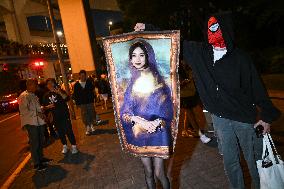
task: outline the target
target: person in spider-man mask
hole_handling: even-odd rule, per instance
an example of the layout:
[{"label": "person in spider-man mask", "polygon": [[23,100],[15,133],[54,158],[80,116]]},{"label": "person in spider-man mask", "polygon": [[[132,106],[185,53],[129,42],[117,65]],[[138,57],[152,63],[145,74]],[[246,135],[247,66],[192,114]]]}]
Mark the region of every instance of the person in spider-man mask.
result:
[{"label": "person in spider-man mask", "polygon": [[[258,140],[254,128],[260,125],[263,127],[263,134],[270,133],[270,124],[280,116],[280,111],[274,107],[268,96],[266,91],[251,59],[247,54],[235,46],[234,41],[232,22],[230,15],[226,14],[219,14],[208,18],[206,22],[206,39],[203,43],[188,41],[183,41],[183,55],[184,61],[190,65],[192,69],[195,83],[204,106],[212,115],[213,123],[216,134],[217,132],[220,153],[223,155],[225,171],[228,177],[230,184],[230,188],[237,189],[245,189],[244,181],[239,158],[240,151],[239,146],[241,147],[249,169],[254,186],[254,188],[260,188],[259,177],[255,161],[262,152],[255,153],[256,149],[262,149],[262,140]],[[152,29],[144,25],[138,24],[136,30],[143,29],[147,30]],[[260,111],[256,110],[258,106]]]},{"label": "person in spider-man mask", "polygon": [[[223,156],[225,171],[230,183],[230,187],[236,189],[245,189],[244,180],[239,158],[240,151],[239,146],[241,147],[249,169],[253,183],[255,188],[260,188],[260,183],[257,168],[255,163],[261,153],[255,153],[256,148],[261,149],[261,140],[257,139],[254,128],[260,125],[263,125],[263,134],[270,132],[270,124],[279,117],[280,113],[273,105],[269,98],[260,78],[250,57],[244,52],[235,46],[234,42],[232,22],[231,17],[226,14],[209,17],[207,24],[207,39],[205,43],[189,42],[184,42],[184,60],[191,65],[193,72],[197,88],[204,105],[205,109],[211,112],[214,128],[217,134],[220,152]],[[257,121],[257,107],[260,107],[260,119]]]}]

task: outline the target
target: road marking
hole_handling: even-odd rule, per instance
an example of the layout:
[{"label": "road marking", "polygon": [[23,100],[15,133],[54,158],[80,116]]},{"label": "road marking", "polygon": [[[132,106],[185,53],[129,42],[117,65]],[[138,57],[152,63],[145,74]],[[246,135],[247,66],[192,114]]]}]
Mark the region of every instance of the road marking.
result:
[{"label": "road marking", "polygon": [[23,161],[22,161],[13,173],[12,173],[1,187],[0,189],[8,189],[12,184],[16,178],[20,173],[21,171],[29,161],[31,159],[31,155],[29,152]]},{"label": "road marking", "polygon": [[17,113],[9,117],[2,120],[0,120],[0,123],[2,123],[20,114]]}]

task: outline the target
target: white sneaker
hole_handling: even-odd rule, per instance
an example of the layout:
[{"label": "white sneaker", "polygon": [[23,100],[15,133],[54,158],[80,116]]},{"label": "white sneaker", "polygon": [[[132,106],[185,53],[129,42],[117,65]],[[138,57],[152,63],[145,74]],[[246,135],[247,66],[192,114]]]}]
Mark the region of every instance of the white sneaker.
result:
[{"label": "white sneaker", "polygon": [[92,124],[91,126],[91,132],[95,132],[96,129],[95,128]]},{"label": "white sneaker", "polygon": [[63,148],[62,153],[65,154],[68,152],[68,148],[67,145],[63,145]]},{"label": "white sneaker", "polygon": [[90,135],[91,133],[90,134],[91,130],[90,126],[87,126],[86,131],[86,135]]},{"label": "white sneaker", "polygon": [[102,120],[98,119],[96,122],[96,125],[98,125],[102,123]]},{"label": "white sneaker", "polygon": [[76,145],[72,145],[72,148],[71,153],[73,154],[77,154],[78,152],[77,146]]},{"label": "white sneaker", "polygon": [[207,136],[203,134],[201,135],[200,136],[200,140],[203,141],[201,142],[205,144],[210,142],[211,140],[211,138],[207,137]]}]

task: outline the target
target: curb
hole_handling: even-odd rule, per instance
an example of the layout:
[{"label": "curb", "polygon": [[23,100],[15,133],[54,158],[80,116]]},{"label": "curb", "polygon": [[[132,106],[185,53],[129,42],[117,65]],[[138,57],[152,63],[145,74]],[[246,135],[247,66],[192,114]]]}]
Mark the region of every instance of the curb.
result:
[{"label": "curb", "polygon": [[31,159],[31,155],[29,152],[26,157],[24,159],[19,165],[16,169],[8,178],[0,188],[1,189],[8,189],[12,184],[16,178],[20,173],[21,171],[29,161]]}]

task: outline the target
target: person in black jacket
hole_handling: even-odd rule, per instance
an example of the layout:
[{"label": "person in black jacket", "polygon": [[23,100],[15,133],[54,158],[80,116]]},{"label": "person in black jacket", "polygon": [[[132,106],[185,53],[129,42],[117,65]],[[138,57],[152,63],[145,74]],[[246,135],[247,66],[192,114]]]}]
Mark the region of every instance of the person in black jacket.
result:
[{"label": "person in black jacket", "polygon": [[[260,188],[260,183],[256,163],[259,154],[255,153],[255,149],[260,149],[256,134],[254,128],[260,125],[263,127],[263,134],[270,133],[270,124],[280,116],[280,111],[274,107],[267,93],[251,59],[245,52],[235,46],[234,41],[232,22],[230,15],[226,14],[219,14],[211,17],[207,20],[206,35],[206,39],[204,43],[189,41],[183,41],[183,55],[184,61],[192,67],[193,74],[197,88],[205,109],[212,114],[213,124],[218,137],[219,148],[220,152],[223,156],[225,171],[228,177],[230,183],[230,187],[236,189],[245,189],[243,176],[239,158],[240,157],[239,146],[241,147],[249,169],[255,188]],[[134,27],[136,31],[155,29],[150,25],[147,29],[147,25],[140,23]],[[256,109],[259,108],[260,112]]]},{"label": "person in black jacket", "polygon": [[[51,116],[51,112],[47,111],[45,113],[44,111],[46,118],[46,124],[44,133],[45,137],[45,142],[47,145],[50,141],[50,140],[52,136],[55,140],[57,137],[57,135],[53,127],[53,123],[50,118]],[[43,81],[42,81],[38,84],[38,88],[35,94],[39,98],[39,102],[42,107],[44,104],[44,98],[45,94],[49,91],[48,90],[46,86],[46,83]]]},{"label": "person in black jacket", "polygon": [[108,110],[107,109],[107,104],[109,89],[109,85],[107,80],[107,76],[104,74],[102,74],[100,79],[98,81],[98,91],[100,95],[101,100],[105,101],[104,102],[103,106],[102,104],[102,109]]},{"label": "person in black jacket", "polygon": [[[273,105],[269,98],[260,78],[250,57],[243,51],[235,46],[233,35],[232,21],[229,15],[224,14],[210,17],[208,21],[207,39],[207,43],[184,42],[184,60],[191,65],[198,90],[206,110],[212,113],[213,125],[218,137],[220,151],[223,155],[225,170],[230,182],[231,188],[245,188],[242,171],[239,159],[239,144],[242,150],[248,165],[249,169],[255,188],[260,188],[259,176],[256,165],[256,161],[258,158],[254,152],[257,147],[255,145],[257,141],[254,128],[262,124],[263,130],[263,134],[270,133],[270,124],[279,117],[280,113]],[[260,109],[260,120],[257,122],[258,106]]]},{"label": "person in black jacket", "polygon": [[96,116],[94,102],[94,98],[95,98],[94,94],[94,90],[95,86],[94,87],[94,82],[91,78],[87,78],[87,75],[85,70],[81,70],[79,73],[80,77],[80,80],[75,83],[73,97],[75,101],[77,106],[80,108],[81,112],[82,121],[86,127],[86,135],[90,135],[91,133],[95,131],[95,129],[94,125]]},{"label": "person in black jacket", "polygon": [[51,108],[45,108],[46,110],[51,112],[53,116],[53,121],[57,131],[63,147],[62,153],[65,154],[68,152],[66,136],[66,134],[72,146],[71,152],[74,154],[78,153],[75,137],[72,129],[72,125],[68,108],[67,103],[70,99],[66,93],[66,92],[61,89],[60,88],[56,83],[55,79],[51,78],[50,78],[46,80],[46,84],[49,91],[44,95],[44,103],[45,107],[47,107],[51,105],[55,105]]}]

